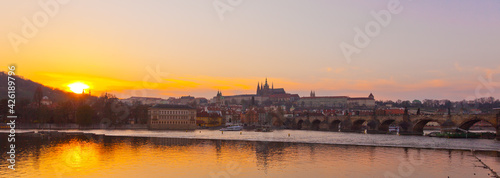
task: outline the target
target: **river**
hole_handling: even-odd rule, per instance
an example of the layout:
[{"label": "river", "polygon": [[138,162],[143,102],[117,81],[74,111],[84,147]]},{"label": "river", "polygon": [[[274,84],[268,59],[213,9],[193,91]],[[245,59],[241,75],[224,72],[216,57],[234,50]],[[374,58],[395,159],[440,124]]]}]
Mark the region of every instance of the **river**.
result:
[{"label": "river", "polygon": [[[123,130],[67,130],[66,132],[82,132],[100,134],[93,136],[84,136],[80,135],[48,138],[38,138],[19,135],[16,139],[16,171],[9,170],[7,161],[0,162],[0,177],[141,177],[313,177],[483,177],[493,176],[493,171],[500,171],[500,141],[481,139],[452,139],[417,136],[406,136],[294,130],[277,130],[273,132],[259,132],[247,131],[223,132],[212,130],[175,131]],[[6,160],[7,144],[1,144],[2,160]],[[7,143],[6,134],[0,134],[1,143]],[[26,132],[34,130],[15,130],[19,132]]]}]

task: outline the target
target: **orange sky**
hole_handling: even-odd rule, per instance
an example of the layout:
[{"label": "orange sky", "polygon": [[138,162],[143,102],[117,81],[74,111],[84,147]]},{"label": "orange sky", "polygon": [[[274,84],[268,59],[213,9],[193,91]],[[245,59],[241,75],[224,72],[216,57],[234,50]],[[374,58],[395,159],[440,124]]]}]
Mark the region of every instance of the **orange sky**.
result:
[{"label": "orange sky", "polygon": [[[334,95],[367,96],[372,92],[376,99],[441,99],[446,98],[454,100],[486,96],[500,97],[500,66],[498,62],[499,52],[496,48],[500,39],[497,33],[500,29],[498,1],[486,1],[479,3],[463,1],[453,3],[435,2],[435,7],[423,2],[406,2],[404,10],[399,14],[393,16],[391,23],[382,29],[379,35],[371,39],[371,43],[348,62],[339,47],[342,42],[352,43],[355,34],[354,28],[362,28],[366,23],[375,20],[369,12],[383,10],[387,3],[367,1],[362,3],[349,1],[319,2],[290,1],[286,4],[279,3],[249,2],[236,7],[221,20],[210,2],[187,1],[143,2],[136,1],[126,2],[117,1],[75,0],[57,6],[42,25],[31,36],[26,32],[27,24],[37,25],[32,18],[41,13],[47,14],[46,8],[36,2],[7,1],[0,8],[0,33],[6,36],[0,43],[0,66],[17,64],[17,74],[48,86],[69,90],[68,83],[81,82],[88,84],[95,95],[105,92],[111,92],[122,98],[133,96],[167,97],[189,95],[212,98],[220,89],[224,95],[255,93],[257,82],[262,82],[266,77],[276,87],[285,88],[286,92],[307,96],[311,90],[315,90],[317,95]],[[25,39],[25,43],[14,45],[11,38],[13,33]]]}]

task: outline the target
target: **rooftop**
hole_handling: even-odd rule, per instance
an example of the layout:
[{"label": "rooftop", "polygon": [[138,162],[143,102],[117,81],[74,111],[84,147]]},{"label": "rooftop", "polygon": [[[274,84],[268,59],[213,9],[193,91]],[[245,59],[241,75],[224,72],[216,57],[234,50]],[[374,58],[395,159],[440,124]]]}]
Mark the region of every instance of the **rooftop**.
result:
[{"label": "rooftop", "polygon": [[163,104],[157,104],[152,107],[153,108],[157,108],[172,109],[196,109],[192,107],[187,105],[179,105]]},{"label": "rooftop", "polygon": [[347,96],[320,96],[318,97],[301,97],[301,99],[310,99],[319,98],[317,99],[322,98],[350,98]]}]

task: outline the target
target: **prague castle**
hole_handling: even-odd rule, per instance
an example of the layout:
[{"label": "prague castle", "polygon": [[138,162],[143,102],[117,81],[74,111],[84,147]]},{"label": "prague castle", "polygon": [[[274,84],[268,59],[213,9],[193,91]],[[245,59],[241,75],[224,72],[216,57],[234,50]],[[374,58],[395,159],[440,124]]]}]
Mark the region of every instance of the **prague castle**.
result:
[{"label": "prague castle", "polygon": [[[265,82],[257,84],[256,94],[247,94],[227,96],[222,96],[222,92],[218,91],[216,96],[214,98],[214,102],[218,104],[223,104],[227,103],[234,104],[240,104],[243,102],[247,102],[249,104],[253,104],[262,103],[265,101],[269,100],[273,102],[292,102],[296,101],[300,98],[298,94],[290,94],[285,92],[284,88],[274,88],[274,84],[269,85],[266,77]],[[256,103],[250,103],[248,102],[252,102],[252,101]]]},{"label": "prague castle", "polygon": [[216,96],[213,98],[213,102],[220,105],[225,104],[256,104],[263,103],[267,101],[270,101],[274,103],[281,102],[294,102],[298,107],[313,108],[322,108],[326,107],[341,108],[371,108],[375,107],[375,102],[374,95],[370,93],[369,97],[360,97],[338,96],[316,96],[314,91],[311,91],[310,97],[301,97],[297,94],[290,94],[285,92],[284,88],[274,88],[273,82],[270,87],[266,77],[265,82],[261,82],[257,83],[256,94],[247,94],[227,96],[223,96],[221,91],[218,91]]},{"label": "prague castle", "polygon": [[258,82],[256,95],[259,96],[268,96],[276,94],[286,94],[285,90],[283,88],[279,88],[275,89],[274,88],[273,84],[272,84],[270,89],[267,81],[267,77],[265,80],[265,85],[264,83],[261,87],[259,83]]}]

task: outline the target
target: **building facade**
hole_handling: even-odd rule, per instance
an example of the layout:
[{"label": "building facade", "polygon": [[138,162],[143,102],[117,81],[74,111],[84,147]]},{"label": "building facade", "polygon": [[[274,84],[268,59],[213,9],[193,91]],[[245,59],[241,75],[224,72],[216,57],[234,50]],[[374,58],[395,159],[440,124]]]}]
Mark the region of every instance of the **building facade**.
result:
[{"label": "building facade", "polygon": [[347,103],[350,108],[374,108],[375,106],[375,101],[374,96],[371,92],[370,95],[367,97],[353,97],[348,99],[347,102],[349,103]]},{"label": "building facade", "polygon": [[[300,97],[296,94],[290,94],[285,92],[284,88],[274,88],[273,83],[270,87],[266,78],[264,83],[258,83],[257,86],[256,94],[247,94],[227,96],[223,96],[221,91],[217,91],[217,95],[213,98],[212,102],[218,105],[231,104],[242,104],[246,102],[246,104],[257,104],[262,103],[269,100],[275,102],[292,102],[298,100]],[[255,102],[256,103],[252,103],[252,101]]]},{"label": "building facade", "polygon": [[148,115],[149,113],[148,128],[151,129],[156,129],[177,130],[196,129],[196,109],[186,105],[176,105],[162,104],[158,104],[148,109]]},{"label": "building facade", "polygon": [[197,126],[204,127],[214,127],[223,126],[224,122],[221,112],[209,112],[202,110],[204,111],[198,111],[196,115],[196,122]]},{"label": "building facade", "polygon": [[319,97],[313,96],[309,96],[311,97],[301,97],[297,102],[297,104],[301,107],[309,107],[307,108],[314,107],[326,107],[343,108],[347,106],[347,101],[349,97],[345,96],[323,96]]},{"label": "building facade", "polygon": [[373,94],[371,94],[367,97],[359,97],[337,96],[321,96],[317,97],[314,91],[311,91],[310,97],[301,97],[296,103],[298,106],[310,108],[332,107],[335,108],[375,108],[375,100]]}]

